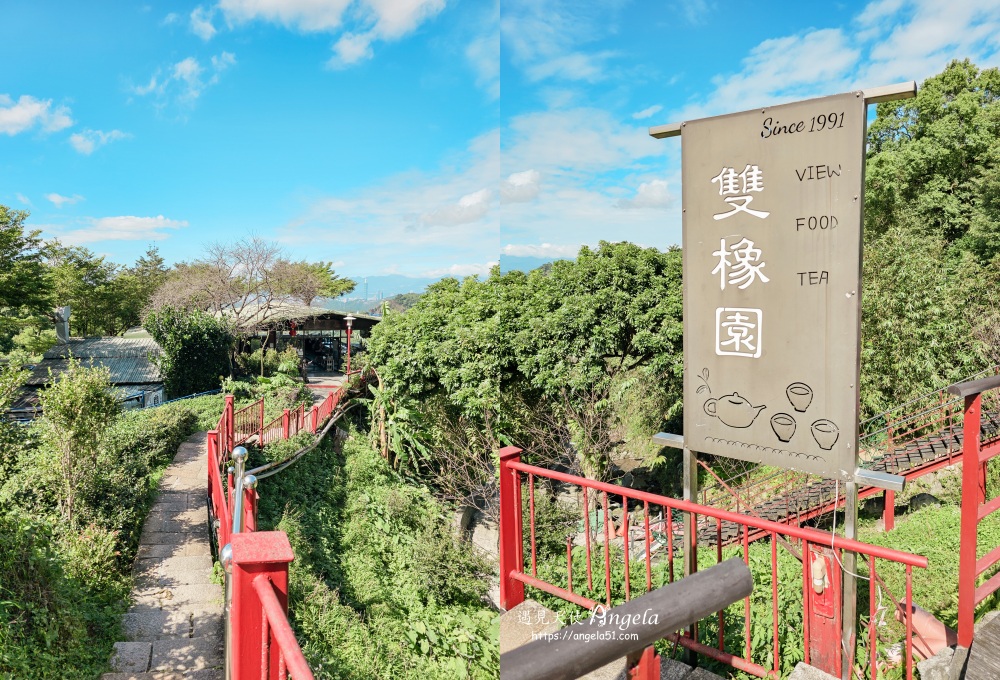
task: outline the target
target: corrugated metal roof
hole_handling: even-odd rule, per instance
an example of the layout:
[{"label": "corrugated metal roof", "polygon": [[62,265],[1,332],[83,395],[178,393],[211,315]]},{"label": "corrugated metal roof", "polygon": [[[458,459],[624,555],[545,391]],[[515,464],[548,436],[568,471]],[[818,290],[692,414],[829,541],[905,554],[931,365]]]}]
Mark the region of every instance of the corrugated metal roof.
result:
[{"label": "corrugated metal roof", "polygon": [[[106,367],[110,372],[110,381],[112,385],[122,385],[152,383],[162,383],[163,379],[157,367],[146,357],[79,357],[80,363],[85,366],[96,367]],[[69,369],[69,359],[45,359],[34,368],[26,383],[28,385],[38,386],[45,385]]]},{"label": "corrugated metal roof", "polygon": [[[10,411],[29,411],[34,410],[41,411],[38,386],[22,388],[16,399],[9,408]],[[125,385],[114,388],[120,398],[123,399],[131,395],[142,392],[154,392],[163,387],[161,382],[149,384]]]},{"label": "corrugated metal roof", "polygon": [[78,358],[104,358],[147,357],[151,354],[158,355],[162,348],[151,338],[91,337],[86,338],[71,338],[67,344],[57,345],[45,352],[44,359],[65,359],[71,355]]}]

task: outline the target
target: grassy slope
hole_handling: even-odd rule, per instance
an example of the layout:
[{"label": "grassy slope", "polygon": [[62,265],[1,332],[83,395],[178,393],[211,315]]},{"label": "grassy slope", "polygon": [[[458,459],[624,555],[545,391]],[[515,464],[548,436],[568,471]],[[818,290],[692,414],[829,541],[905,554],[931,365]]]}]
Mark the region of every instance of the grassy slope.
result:
[{"label": "grassy slope", "polygon": [[296,556],[290,575],[290,606],[296,633],[318,678],[495,678],[499,670],[497,629],[493,612],[482,604],[488,566],[454,538],[443,509],[424,488],[409,484],[392,471],[361,439],[345,442],[342,454],[325,444],[282,473],[261,482],[260,527],[288,531]]}]

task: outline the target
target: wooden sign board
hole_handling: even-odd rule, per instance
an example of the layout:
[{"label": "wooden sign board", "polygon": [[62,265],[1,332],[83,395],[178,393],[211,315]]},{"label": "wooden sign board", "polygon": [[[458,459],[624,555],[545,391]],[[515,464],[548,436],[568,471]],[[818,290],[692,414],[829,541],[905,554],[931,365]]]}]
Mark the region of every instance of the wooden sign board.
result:
[{"label": "wooden sign board", "polygon": [[855,92],[683,123],[682,129],[684,304],[685,337],[684,424],[685,445],[696,450],[850,481],[856,468],[858,432],[863,175],[866,108],[863,93]]}]

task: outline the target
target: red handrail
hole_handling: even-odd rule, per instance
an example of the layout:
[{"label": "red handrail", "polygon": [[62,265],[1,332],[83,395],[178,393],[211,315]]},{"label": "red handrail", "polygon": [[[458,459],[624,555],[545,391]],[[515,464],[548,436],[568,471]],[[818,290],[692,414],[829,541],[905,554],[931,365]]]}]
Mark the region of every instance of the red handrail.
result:
[{"label": "red handrail", "polygon": [[735,513],[674,498],[631,489],[518,462],[510,462],[507,467],[520,472],[586,487],[614,495],[664,506],[684,512],[749,526],[771,533],[778,533],[817,544],[831,544],[835,548],[872,555],[879,558],[926,569],[929,563],[926,557],[869,544],[831,534],[811,528],[795,527],[756,517]]},{"label": "red handrail", "polygon": [[[279,650],[279,662],[284,664],[296,680],[312,680],[313,674],[288,623],[284,608],[278,600],[271,579],[262,574],[253,579],[252,585],[259,599],[267,624],[264,634],[276,642]],[[269,677],[269,669],[264,661],[269,660],[269,655],[262,654],[261,678]]]},{"label": "red handrail", "polygon": [[[314,433],[332,416],[346,389],[342,386],[330,393],[307,414],[304,403],[294,410],[285,409],[283,413],[269,423],[264,423],[264,400],[260,399],[238,410],[234,410],[234,396],[226,395],[224,408],[215,430],[209,432],[207,441],[208,493],[213,513],[217,523],[217,548],[221,554],[224,546],[233,545],[233,517],[235,502],[232,474],[223,475],[223,466],[229,459],[234,447],[245,442],[253,435],[258,435],[258,446],[263,447],[280,439],[287,439],[306,429]],[[248,677],[285,680],[289,671],[296,680],[313,680],[313,675],[288,622],[283,602],[276,596],[272,579],[261,574],[252,583],[263,614],[260,622],[264,635],[256,638],[262,650],[260,675],[253,675],[242,661],[232,680],[246,680],[241,675],[246,672]],[[248,612],[246,601],[235,607],[236,598],[246,598],[246,593],[234,592],[233,627],[237,629],[243,644],[252,637],[253,621],[240,621],[237,612],[244,612],[249,619],[257,619]],[[256,529],[257,491],[247,487],[243,499],[243,533],[253,533]],[[290,548],[286,559],[274,559],[272,563],[283,582],[287,582],[287,563],[291,558]],[[271,655],[268,651],[271,639],[278,644],[277,667],[269,668]]]},{"label": "red handrail", "polygon": [[[674,539],[674,526],[687,524],[694,532],[715,525],[717,562],[722,560],[721,537],[723,522],[741,526],[743,557],[749,565],[749,541],[754,532],[771,537],[771,569],[766,590],[772,602],[773,629],[765,634],[772,636],[772,668],[766,668],[753,661],[749,632],[752,628],[750,598],[744,603],[743,632],[746,637],[746,648],[733,653],[725,647],[725,618],[718,617],[718,645],[706,646],[697,636],[679,635],[669,638],[677,644],[759,677],[777,677],[779,672],[778,583],[777,543],[786,539],[796,540],[801,551],[803,606],[804,658],[809,664],[812,647],[815,662],[839,677],[844,662],[853,664],[853,653],[844,658],[837,651],[840,647],[840,623],[809,626],[818,606],[829,607],[825,600],[814,606],[811,568],[825,560],[838,574],[843,552],[859,553],[868,567],[868,577],[881,583],[874,563],[877,558],[906,568],[906,595],[898,599],[905,602],[907,633],[904,642],[905,677],[912,678],[912,568],[927,568],[926,557],[868,544],[810,528],[804,528],[588,479],[523,463],[519,459],[521,450],[510,446],[500,451],[500,548],[501,606],[509,609],[524,600],[524,586],[531,586],[589,609],[599,604],[572,587],[572,547],[567,548],[566,587],[539,578],[536,555],[537,529],[534,520],[535,479],[547,479],[579,487],[583,492],[586,558],[590,591],[591,540],[590,505],[587,501],[587,490],[600,493],[598,512],[603,508],[603,538],[606,603],[611,604],[612,575],[610,551],[629,550],[629,500],[641,506],[645,545],[641,558],[646,564],[647,589],[651,584],[650,573],[653,530],[658,534],[667,526],[667,551],[665,558],[669,563],[669,581],[674,581],[674,547],[679,539],[692,550],[683,550],[686,561],[693,552],[692,537],[683,534]],[[618,533],[612,525],[608,500],[613,497],[622,507],[622,543],[612,547],[613,536]],[[624,576],[614,577],[620,581],[624,577],[624,593],[628,600],[632,575],[626,565]],[[664,518],[651,525],[650,505],[662,507]],[[525,567],[524,545],[531,547],[531,566]],[[523,480],[530,486],[523,506],[521,488]],[[688,515],[688,521],[673,520],[674,511]],[[522,513],[528,515],[530,534],[523,526]],[[870,678],[876,678],[879,668],[869,665]],[[854,674],[862,676],[866,669],[853,667]],[[867,625],[873,626],[874,601]],[[865,657],[861,663],[870,663],[875,657]],[[874,639],[875,632],[871,627],[869,639]],[[642,537],[632,539],[642,545]]]}]

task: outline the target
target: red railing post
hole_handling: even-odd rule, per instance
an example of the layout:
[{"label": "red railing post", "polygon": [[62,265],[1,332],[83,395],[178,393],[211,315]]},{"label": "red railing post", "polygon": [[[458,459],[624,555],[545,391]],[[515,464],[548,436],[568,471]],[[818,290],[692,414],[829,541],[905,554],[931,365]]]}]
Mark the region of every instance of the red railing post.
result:
[{"label": "red railing post", "polygon": [[263,445],[262,441],[265,422],[265,413],[264,400],[262,397],[259,402],[259,424],[258,445]]},{"label": "red railing post", "polygon": [[884,531],[891,531],[894,527],[895,492],[892,490],[886,490],[883,495],[884,499],[883,521],[884,525]]},{"label": "red railing post", "polygon": [[311,431],[314,435],[318,429],[319,421],[319,405],[314,405],[311,411]]},{"label": "red railing post", "polygon": [[963,457],[960,544],[958,622],[958,645],[967,649],[972,645],[974,630],[975,591],[979,510],[980,502],[980,447],[981,393],[965,396],[963,431]]},{"label": "red railing post", "polygon": [[264,610],[253,586],[254,579],[262,575],[271,581],[282,609],[287,613],[288,565],[293,559],[293,552],[285,532],[252,532],[235,534],[231,536],[232,556],[232,598],[230,619],[231,623],[232,669],[231,680],[278,680],[280,650],[276,644],[270,644],[269,673],[264,675],[262,664],[262,634],[265,624]]},{"label": "red railing post", "polygon": [[628,674],[629,680],[658,680],[661,676],[661,660],[654,647],[651,645],[644,649],[636,664],[630,668]]},{"label": "red railing post", "polygon": [[290,435],[290,409],[284,409],[282,419],[283,439],[288,439]]},{"label": "red railing post", "polygon": [[234,446],[234,395],[226,395],[225,400],[226,428],[225,426],[224,440],[227,454],[231,452]]},{"label": "red railing post", "polygon": [[504,610],[509,610],[524,601],[524,584],[510,576],[515,572],[523,572],[523,563],[521,546],[520,517],[521,510],[518,491],[519,477],[516,471],[507,466],[512,462],[520,462],[521,449],[514,447],[504,447],[499,451],[500,465],[500,518],[499,523],[500,605]]}]

